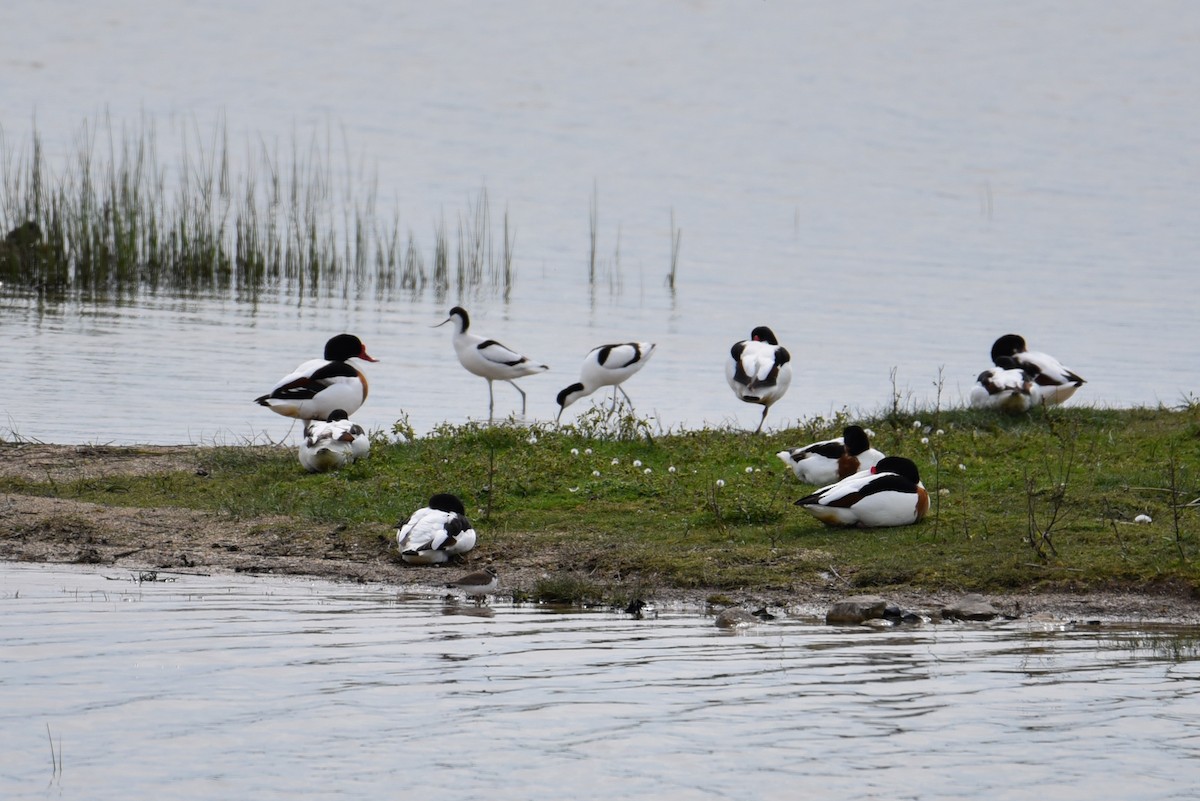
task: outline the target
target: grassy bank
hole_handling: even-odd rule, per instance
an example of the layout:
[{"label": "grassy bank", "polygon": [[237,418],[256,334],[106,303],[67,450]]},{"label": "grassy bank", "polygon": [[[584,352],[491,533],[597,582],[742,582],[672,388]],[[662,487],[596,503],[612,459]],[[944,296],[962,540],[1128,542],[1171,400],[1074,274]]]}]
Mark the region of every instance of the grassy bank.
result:
[{"label": "grassy bank", "polygon": [[1011,418],[965,410],[893,413],[866,420],[878,448],[915,459],[932,497],[931,513],[923,523],[905,528],[863,530],[826,528],[791,503],[808,491],[774,455],[778,450],[839,434],[844,420],[818,420],[800,428],[758,436],[727,430],[688,431],[650,437],[638,421],[605,419],[596,408],[573,427],[455,426],[412,440],[401,423],[393,434],[378,436],[370,459],[337,474],[306,475],[289,448],[223,447],[203,451],[203,470],[63,482],[13,477],[0,478],[0,491],[140,507],[180,507],[219,513],[234,520],[284,516],[290,538],[323,537],[333,530],[363,551],[394,559],[394,525],[436,491],[454,491],[464,498],[481,543],[471,562],[522,560],[546,573],[535,592],[568,600],[604,597],[614,587],[640,592],[663,587],[740,591],[797,591],[806,586],[839,586],[848,591],[1166,590],[1190,594],[1200,588],[1200,481],[1200,404],[1172,409],[1057,409]]}]

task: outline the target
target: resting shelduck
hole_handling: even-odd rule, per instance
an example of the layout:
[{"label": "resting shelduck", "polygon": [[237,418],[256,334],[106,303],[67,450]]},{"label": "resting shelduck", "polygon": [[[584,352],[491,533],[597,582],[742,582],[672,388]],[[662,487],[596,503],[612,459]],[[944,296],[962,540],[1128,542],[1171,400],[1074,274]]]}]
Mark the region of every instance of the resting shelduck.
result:
[{"label": "resting shelduck", "polygon": [[299,461],[310,472],[327,472],[347,465],[367,456],[370,448],[369,437],[361,426],[349,420],[345,410],[338,409],[331,413],[326,421],[308,421],[305,426],[303,439],[298,450]]},{"label": "resting shelduck", "polygon": [[592,349],[585,358],[581,369],[580,380],[560,391],[556,399],[560,407],[556,422],[566,407],[606,386],[613,386],[613,411],[616,409],[618,390],[632,407],[632,401],[621,386],[623,382],[642,369],[653,354],[656,344],[638,341],[618,344],[609,344]]},{"label": "resting shelduck", "polygon": [[324,358],[306,361],[278,382],[269,393],[256,398],[255,402],[281,415],[303,420],[327,420],[334,411],[339,409],[352,416],[367,398],[368,388],[366,376],[349,361],[356,358],[371,362],[378,361],[369,355],[358,337],[348,334],[340,334],[329,339],[325,346]]},{"label": "resting shelduck", "polygon": [[493,418],[494,408],[493,381],[500,380],[510,383],[522,396],[522,417],[526,411],[526,393],[514,383],[514,379],[549,370],[548,365],[536,363],[496,341],[468,333],[470,321],[467,311],[461,307],[455,306],[450,310],[448,318],[437,326],[453,322],[455,327],[453,345],[458,359],[464,368],[473,374],[483,377],[487,380],[489,391],[489,421]]},{"label": "resting shelduck", "polygon": [[829,525],[869,527],[886,527],[906,525],[920,521],[929,509],[929,497],[920,479],[916,465],[910,460],[903,457],[890,456],[882,459],[870,470],[860,472],[821,489],[795,502],[819,520]]},{"label": "resting shelduck", "polygon": [[770,407],[786,393],[792,376],[789,352],[781,346],[772,330],[764,325],[753,329],[749,339],[737,342],[732,347],[726,365],[726,378],[737,397],[745,402],[763,405],[762,415],[755,433],[760,432]]},{"label": "resting shelduck", "polygon": [[398,525],[397,540],[401,557],[406,563],[423,565],[444,563],[459,555],[465,554],[475,547],[477,536],[466,517],[464,507],[460,499],[454,495],[440,492],[430,498],[427,506],[417,510],[409,518]]},{"label": "resting shelduck", "polygon": [[982,409],[993,409],[1013,413],[1026,412],[1034,403],[1033,393],[1035,386],[1032,374],[1017,366],[1011,356],[995,356],[997,365],[980,373],[975,384],[970,391],[969,402],[972,407]]},{"label": "resting shelduck", "polygon": [[1028,351],[1024,338],[1016,334],[1006,334],[995,341],[991,353],[993,361],[997,366],[1004,366],[1000,360],[1007,356],[1020,368],[1031,374],[1033,382],[1031,393],[1034,404],[1052,405],[1061,403],[1070,398],[1086,380],[1066,368],[1054,357],[1042,352]]},{"label": "resting shelduck", "polygon": [[867,433],[861,426],[853,425],[844,428],[842,437],[818,442],[804,447],[784,450],[777,453],[778,458],[788,465],[800,481],[820,486],[830,484],[862,470],[871,468],[884,457],[883,452],[871,447]]}]

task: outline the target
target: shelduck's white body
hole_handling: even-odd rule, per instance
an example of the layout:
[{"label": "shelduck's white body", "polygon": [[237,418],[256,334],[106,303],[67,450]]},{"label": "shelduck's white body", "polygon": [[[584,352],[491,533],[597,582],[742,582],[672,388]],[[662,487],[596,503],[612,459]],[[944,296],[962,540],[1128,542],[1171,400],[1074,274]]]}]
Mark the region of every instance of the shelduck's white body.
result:
[{"label": "shelduck's white body", "polygon": [[815,517],[828,525],[871,527],[886,527],[906,525],[920,521],[928,511],[929,499],[914,463],[905,458],[892,456],[883,458],[874,468],[862,471],[823,488],[795,502]]},{"label": "shelduck's white body", "polygon": [[753,329],[749,339],[735,343],[726,362],[726,379],[735,394],[742,401],[761,405],[763,409],[756,433],[761,430],[770,407],[786,393],[792,378],[791,357],[786,348],[780,346],[774,332],[764,325]]},{"label": "shelduck's white body", "polygon": [[314,359],[303,362],[293,371],[277,382],[270,392],[256,398],[255,402],[281,415],[302,420],[327,420],[334,411],[339,409],[352,416],[362,405],[368,394],[367,378],[349,360],[356,359],[372,362],[378,361],[369,355],[358,337],[348,334],[339,334],[326,343],[323,359]]}]

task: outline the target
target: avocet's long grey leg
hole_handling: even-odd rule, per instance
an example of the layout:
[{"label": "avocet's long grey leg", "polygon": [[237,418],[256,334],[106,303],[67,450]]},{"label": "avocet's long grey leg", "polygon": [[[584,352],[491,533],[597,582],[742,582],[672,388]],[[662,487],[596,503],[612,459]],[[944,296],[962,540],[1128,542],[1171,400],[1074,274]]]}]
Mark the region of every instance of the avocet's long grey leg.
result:
[{"label": "avocet's long grey leg", "polygon": [[526,394],[514,381],[506,379],[520,394],[522,399],[522,418],[524,418],[526,414]]}]

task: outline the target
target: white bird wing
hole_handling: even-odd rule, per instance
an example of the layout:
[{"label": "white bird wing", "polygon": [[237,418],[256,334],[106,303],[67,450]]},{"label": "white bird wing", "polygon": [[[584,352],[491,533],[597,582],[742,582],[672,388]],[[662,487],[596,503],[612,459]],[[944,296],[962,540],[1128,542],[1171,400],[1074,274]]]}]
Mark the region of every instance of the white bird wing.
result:
[{"label": "white bird wing", "polygon": [[416,511],[401,528],[398,534],[398,547],[401,552],[437,549],[445,539],[446,535],[444,523],[447,513],[426,507]]},{"label": "white bird wing", "polygon": [[594,349],[597,354],[597,362],[603,367],[610,370],[623,370],[631,367],[637,369],[649,358],[653,351],[653,346],[646,343],[623,343],[612,345],[607,345]]},{"label": "white bird wing", "polygon": [[1006,369],[995,367],[980,373],[979,382],[990,394],[996,394],[1007,391],[1028,392],[1029,384],[1029,377],[1024,370],[1015,368]]},{"label": "white bird wing", "polygon": [[1034,351],[1024,351],[1015,357],[1019,364],[1028,366],[1032,371],[1038,373],[1034,380],[1039,384],[1046,384],[1047,380],[1055,384],[1063,384],[1081,382],[1081,378],[1068,369],[1054,357],[1046,353]]},{"label": "white bird wing", "polygon": [[309,447],[316,447],[319,443],[332,441],[335,437],[334,429],[330,423],[323,421],[316,420],[307,422],[304,430],[305,442]]},{"label": "white bird wing", "polygon": [[797,502],[800,505],[812,505],[837,506],[837,502],[859,492],[877,476],[869,468],[860,471],[839,481],[821,488]]},{"label": "white bird wing", "polygon": [[477,353],[487,361],[500,365],[513,366],[529,361],[526,357],[516,352],[494,340],[486,340],[477,345]]},{"label": "white bird wing", "polygon": [[764,343],[750,342],[743,351],[741,359],[743,371],[752,378],[752,382],[760,382],[768,379],[775,366],[775,356],[773,347]]}]

